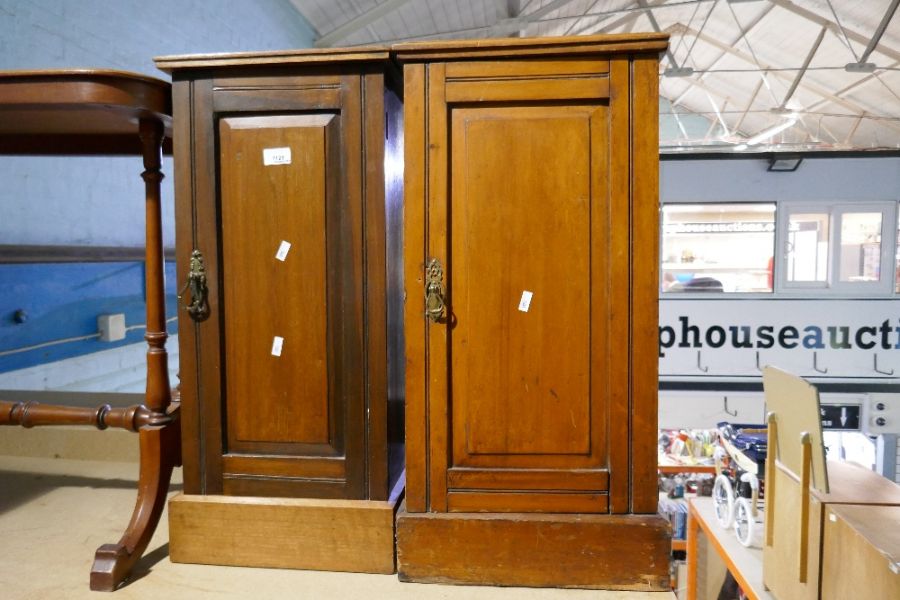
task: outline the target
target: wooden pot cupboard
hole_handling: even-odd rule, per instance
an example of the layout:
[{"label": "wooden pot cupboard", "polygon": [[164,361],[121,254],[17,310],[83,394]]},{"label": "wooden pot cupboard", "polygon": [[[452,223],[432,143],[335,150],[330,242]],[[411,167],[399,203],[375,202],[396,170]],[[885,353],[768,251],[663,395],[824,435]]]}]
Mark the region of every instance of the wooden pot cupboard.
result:
[{"label": "wooden pot cupboard", "polygon": [[404,581],[667,590],[671,532],[657,512],[656,452],[657,418],[658,58],[668,43],[665,34],[407,43],[392,47],[404,76],[405,168],[404,230],[407,490],[397,523],[398,572]]},{"label": "wooden pot cupboard", "polygon": [[184,493],[170,502],[171,557],[173,561],[394,573],[394,514],[402,484],[402,360],[391,352],[400,347],[400,279],[399,240],[392,233],[399,224],[402,183],[399,175],[384,166],[400,165],[402,118],[386,48],[364,48],[160,57],[156,66],[173,75],[173,108],[175,119],[177,256],[179,285],[185,307],[179,314],[183,416]]}]

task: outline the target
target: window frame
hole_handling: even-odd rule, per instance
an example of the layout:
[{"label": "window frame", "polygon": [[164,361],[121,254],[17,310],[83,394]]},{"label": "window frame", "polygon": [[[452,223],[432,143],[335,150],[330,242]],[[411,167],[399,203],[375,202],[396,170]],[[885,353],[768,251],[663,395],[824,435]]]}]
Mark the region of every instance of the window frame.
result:
[{"label": "window frame", "polygon": [[[865,296],[886,297],[894,295],[895,265],[894,253],[897,242],[897,233],[893,225],[897,218],[898,201],[893,200],[856,202],[846,201],[811,202],[780,201],[776,210],[775,293],[788,296],[811,292],[823,296]],[[793,282],[787,280],[788,240],[788,229],[791,213],[820,213],[828,215],[829,229],[826,277],[825,282]],[[844,215],[850,213],[881,213],[881,236],[879,280],[875,282],[844,282],[840,280],[841,229]]]},{"label": "window frame", "polygon": [[[772,298],[776,292],[778,263],[775,251],[777,247],[779,202],[775,200],[725,200],[713,202],[678,200],[680,201],[660,202],[659,209],[658,246],[659,250],[658,262],[658,289],[660,298],[673,299],[743,299]],[[668,206],[717,206],[719,205],[773,205],[774,209],[773,256],[773,281],[772,290],[764,292],[706,292],[695,290],[688,293],[681,291],[662,291],[662,280],[664,276],[663,261],[663,252],[665,237],[664,208]]]},{"label": "window frame", "polygon": [[[900,297],[900,290],[895,289],[900,268],[896,256],[900,251],[898,247],[899,238],[900,200],[894,199],[856,202],[852,200],[832,200],[819,202],[808,200],[722,200],[717,202],[680,200],[660,202],[659,209],[658,246],[660,250],[657,261],[659,298],[669,300],[713,299],[724,300],[746,300],[788,298],[801,296],[814,297],[858,297],[883,298]],[[775,225],[773,255],[773,288],[771,292],[693,292],[687,293],[662,291],[663,268],[664,226],[663,212],[666,206],[683,205],[714,205],[775,204]],[[841,282],[839,270],[840,233],[841,219],[835,219],[835,212],[839,214],[865,212],[882,212],[880,277],[878,282]],[[786,246],[789,215],[796,212],[829,213],[829,243],[827,275],[826,282],[787,282],[787,257]]]}]

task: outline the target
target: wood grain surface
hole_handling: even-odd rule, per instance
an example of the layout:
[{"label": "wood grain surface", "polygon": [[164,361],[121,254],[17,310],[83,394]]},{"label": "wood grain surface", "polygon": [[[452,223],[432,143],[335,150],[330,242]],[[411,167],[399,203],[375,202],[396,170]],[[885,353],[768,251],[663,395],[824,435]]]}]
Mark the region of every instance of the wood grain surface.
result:
[{"label": "wood grain surface", "polygon": [[179,495],[169,502],[170,554],[172,562],[376,573],[394,573],[394,517],[396,501],[330,500]]},{"label": "wood grain surface", "polygon": [[512,585],[538,587],[577,587],[637,590],[667,590],[670,544],[668,523],[659,516],[573,515],[430,513],[408,513],[401,507],[397,520],[398,573],[402,581],[483,585]]}]

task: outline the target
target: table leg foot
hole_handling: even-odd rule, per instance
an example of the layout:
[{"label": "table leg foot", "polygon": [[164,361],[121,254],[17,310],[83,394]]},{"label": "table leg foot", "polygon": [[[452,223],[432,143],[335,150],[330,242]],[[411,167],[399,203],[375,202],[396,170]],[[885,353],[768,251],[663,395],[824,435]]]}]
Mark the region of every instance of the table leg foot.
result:
[{"label": "table leg foot", "polygon": [[104,544],[97,550],[90,577],[90,589],[96,591],[115,591],[129,576],[133,567],[142,556],[154,533],[165,505],[173,467],[180,464],[180,421],[176,419],[173,423],[160,427],[147,427],[138,432],[140,439],[140,477],[138,485],[138,494],[132,517],[122,538],[115,544]]}]

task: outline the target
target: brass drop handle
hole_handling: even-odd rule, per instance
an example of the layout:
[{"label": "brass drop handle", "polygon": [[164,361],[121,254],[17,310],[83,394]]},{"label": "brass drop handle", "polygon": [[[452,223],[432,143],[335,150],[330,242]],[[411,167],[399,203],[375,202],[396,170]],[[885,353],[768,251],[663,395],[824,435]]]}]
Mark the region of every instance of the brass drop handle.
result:
[{"label": "brass drop handle", "polygon": [[195,249],[191,254],[189,271],[187,280],[178,293],[177,298],[182,301],[185,291],[189,291],[189,298],[184,300],[181,305],[195,322],[201,322],[209,318],[208,292],[204,262],[202,253]]},{"label": "brass drop handle", "polygon": [[444,295],[444,290],[442,282],[443,274],[443,269],[439,260],[433,257],[426,266],[425,271],[425,314],[427,318],[434,322],[438,322],[444,315],[445,308]]}]

